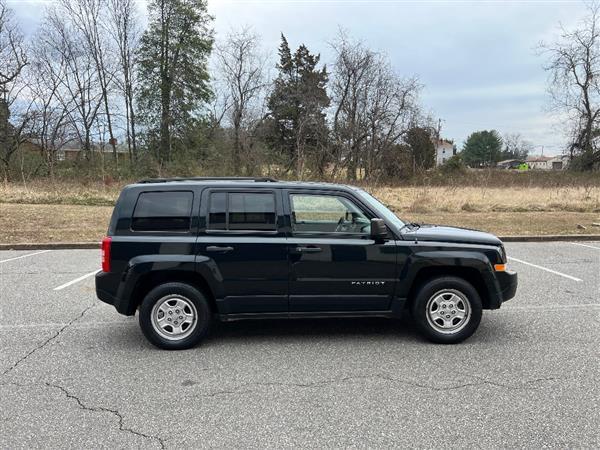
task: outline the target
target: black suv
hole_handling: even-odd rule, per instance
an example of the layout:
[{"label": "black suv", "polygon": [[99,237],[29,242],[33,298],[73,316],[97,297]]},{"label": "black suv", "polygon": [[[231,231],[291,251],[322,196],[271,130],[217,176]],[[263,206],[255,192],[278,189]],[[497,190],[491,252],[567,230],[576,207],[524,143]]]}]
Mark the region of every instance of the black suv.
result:
[{"label": "black suv", "polygon": [[405,223],[371,195],[356,187],[324,183],[284,182],[266,178],[146,179],[124,188],[115,207],[106,238],[102,242],[102,271],[96,275],[96,295],[125,315],[134,315],[138,309],[141,329],[150,342],[164,349],[182,349],[192,347],[206,337],[213,316],[223,321],[272,318],[375,317],[398,318],[409,312],[419,331],[430,340],[440,343],[457,343],[472,335],[479,325],[483,309],[496,309],[516,294],[517,274],[506,269],[506,254],[501,241],[493,235],[465,229]]}]

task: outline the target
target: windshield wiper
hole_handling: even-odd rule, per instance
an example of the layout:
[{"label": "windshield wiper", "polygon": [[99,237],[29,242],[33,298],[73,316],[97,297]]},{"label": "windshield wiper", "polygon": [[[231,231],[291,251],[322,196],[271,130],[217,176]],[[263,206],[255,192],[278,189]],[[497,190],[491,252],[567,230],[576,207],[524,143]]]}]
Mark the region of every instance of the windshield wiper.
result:
[{"label": "windshield wiper", "polygon": [[406,223],[401,227],[400,231],[401,231],[405,228],[411,228],[411,230],[418,229],[422,226],[421,225],[415,222],[410,222],[412,223]]}]

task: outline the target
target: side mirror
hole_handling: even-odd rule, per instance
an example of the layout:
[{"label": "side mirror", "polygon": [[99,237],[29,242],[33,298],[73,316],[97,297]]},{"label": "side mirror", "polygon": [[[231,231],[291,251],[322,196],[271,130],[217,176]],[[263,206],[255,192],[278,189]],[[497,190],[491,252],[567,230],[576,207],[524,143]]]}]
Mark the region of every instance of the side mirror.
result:
[{"label": "side mirror", "polygon": [[371,239],[378,241],[384,240],[388,232],[387,227],[383,219],[375,218],[371,220]]}]

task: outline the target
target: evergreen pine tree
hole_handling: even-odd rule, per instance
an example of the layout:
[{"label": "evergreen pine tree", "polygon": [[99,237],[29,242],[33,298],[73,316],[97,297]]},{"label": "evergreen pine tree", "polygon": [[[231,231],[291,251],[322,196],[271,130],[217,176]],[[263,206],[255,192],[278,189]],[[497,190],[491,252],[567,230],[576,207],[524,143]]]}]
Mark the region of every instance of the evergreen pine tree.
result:
[{"label": "evergreen pine tree", "polygon": [[140,86],[138,97],[141,119],[144,123],[150,142],[157,144],[159,161],[163,162],[171,160],[174,141],[182,138],[188,132],[196,117],[200,106],[211,98],[207,66],[213,43],[213,32],[210,26],[212,18],[207,11],[206,0],[151,0],[148,6],[149,16],[149,24],[142,37],[139,55],[139,70]]}]

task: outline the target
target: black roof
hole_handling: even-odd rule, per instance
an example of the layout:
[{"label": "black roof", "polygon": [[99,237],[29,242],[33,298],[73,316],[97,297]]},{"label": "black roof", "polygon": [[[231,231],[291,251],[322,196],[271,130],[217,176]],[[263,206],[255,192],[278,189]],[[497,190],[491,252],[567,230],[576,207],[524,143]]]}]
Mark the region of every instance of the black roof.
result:
[{"label": "black roof", "polygon": [[151,183],[182,182],[191,181],[242,181],[265,182],[278,182],[278,180],[274,178],[268,177],[174,177],[172,178],[149,178],[138,181],[138,184]]},{"label": "black roof", "polygon": [[282,181],[269,177],[175,177],[173,178],[149,178],[138,181],[137,185],[146,185],[153,184],[157,185],[192,184],[199,184],[208,185],[219,184],[231,186],[240,186],[247,187],[254,186],[269,187],[296,188],[328,189],[353,190],[358,188],[347,185],[322,182],[290,181]]}]

